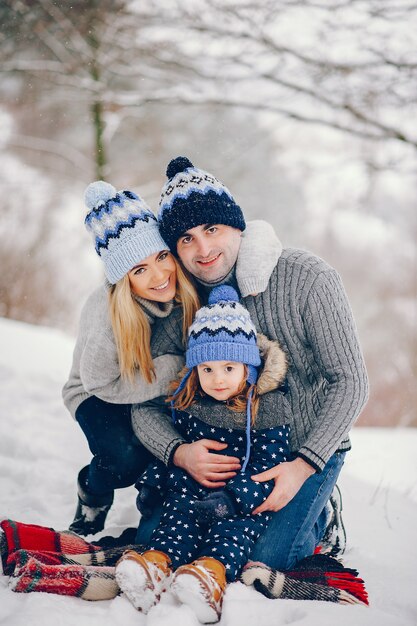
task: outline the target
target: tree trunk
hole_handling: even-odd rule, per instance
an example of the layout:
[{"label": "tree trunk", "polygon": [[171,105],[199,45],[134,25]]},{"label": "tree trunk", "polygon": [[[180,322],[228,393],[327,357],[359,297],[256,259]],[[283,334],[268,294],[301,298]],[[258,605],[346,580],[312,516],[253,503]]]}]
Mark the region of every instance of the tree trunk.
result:
[{"label": "tree trunk", "polygon": [[94,154],[95,160],[95,171],[97,180],[104,180],[106,175],[106,156],[103,138],[104,127],[103,112],[103,106],[101,100],[96,100],[92,106],[92,111],[94,131],[95,141],[95,150]]},{"label": "tree trunk", "polygon": [[[97,180],[105,180],[107,167],[106,154],[103,137],[104,129],[105,125],[104,120],[104,107],[99,97],[97,97],[92,104],[91,110],[94,133],[94,151],[95,173]],[[90,46],[95,53],[98,51],[99,45],[97,38],[94,33],[92,26],[87,39]],[[94,81],[100,83],[100,78],[99,63],[94,60],[91,65],[91,75]]]}]

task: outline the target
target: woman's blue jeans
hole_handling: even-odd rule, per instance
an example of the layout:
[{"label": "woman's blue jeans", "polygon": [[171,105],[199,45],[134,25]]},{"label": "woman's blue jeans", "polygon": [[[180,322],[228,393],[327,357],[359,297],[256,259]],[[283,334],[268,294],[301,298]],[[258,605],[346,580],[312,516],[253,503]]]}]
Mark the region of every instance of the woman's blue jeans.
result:
[{"label": "woman's blue jeans", "polygon": [[104,494],[119,488],[127,487],[134,484],[149,463],[154,457],[143,446],[136,437],[133,431],[131,423],[131,404],[114,404],[105,402],[94,396],[83,401],[76,411],[76,418],[87,439],[93,458],[89,465],[87,477],[88,483],[88,491],[94,494]]},{"label": "woman's blue jeans", "polygon": [[[297,562],[313,554],[315,548],[322,538],[326,527],[326,514],[325,507],[333,490],[344,462],[345,453],[335,453],[327,463],[322,472],[313,474],[305,483],[293,499],[281,510],[274,513],[266,531],[262,534],[255,545],[251,560],[259,561],[281,571],[288,570]],[[158,526],[162,505],[153,512],[151,519],[140,522],[136,538],[136,544],[147,545],[154,529]]]}]

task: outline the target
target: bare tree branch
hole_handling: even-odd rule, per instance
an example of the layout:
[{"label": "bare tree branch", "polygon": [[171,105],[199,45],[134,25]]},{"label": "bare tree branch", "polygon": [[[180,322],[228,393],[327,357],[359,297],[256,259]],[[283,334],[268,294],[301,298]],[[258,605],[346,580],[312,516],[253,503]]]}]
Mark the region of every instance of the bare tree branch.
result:
[{"label": "bare tree branch", "polygon": [[71,38],[72,46],[73,49],[80,54],[80,57],[86,60],[92,60],[93,56],[89,45],[84,39],[71,21],[59,8],[60,7],[49,0],[38,0],[40,4],[45,10],[55,21],[66,36]]},{"label": "bare tree branch", "polygon": [[27,149],[50,154],[63,160],[68,162],[76,168],[84,171],[91,169],[91,161],[82,153],[70,145],[47,139],[36,137],[13,134],[10,138],[8,142],[10,146]]}]

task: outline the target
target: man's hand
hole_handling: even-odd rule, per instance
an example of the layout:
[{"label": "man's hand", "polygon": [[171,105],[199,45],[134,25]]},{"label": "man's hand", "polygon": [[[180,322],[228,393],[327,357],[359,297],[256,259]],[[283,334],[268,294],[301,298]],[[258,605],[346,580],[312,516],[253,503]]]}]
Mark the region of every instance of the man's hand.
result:
[{"label": "man's hand", "polygon": [[297,493],[306,480],[315,472],[314,468],[302,459],[298,457],[294,461],[282,463],[266,471],[250,477],[256,482],[265,482],[274,478],[275,485],[272,491],[263,503],[252,512],[253,515],[267,511],[277,511],[285,507]]},{"label": "man's hand", "polygon": [[227,480],[235,476],[240,467],[240,462],[238,458],[229,456],[210,453],[210,450],[222,450],[226,448],[228,444],[206,439],[202,439],[190,444],[183,444],[178,447],[174,453],[173,462],[175,465],[187,471],[198,483],[207,488],[217,488],[225,486]]}]

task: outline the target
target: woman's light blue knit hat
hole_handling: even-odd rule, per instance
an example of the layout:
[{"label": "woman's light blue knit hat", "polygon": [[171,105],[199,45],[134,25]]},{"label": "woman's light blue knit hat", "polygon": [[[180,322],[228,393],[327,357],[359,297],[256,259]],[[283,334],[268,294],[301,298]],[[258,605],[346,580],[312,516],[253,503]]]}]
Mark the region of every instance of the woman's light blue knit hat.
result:
[{"label": "woman's light blue knit hat", "polygon": [[261,362],[259,350],[257,343],[255,327],[246,308],[240,304],[237,292],[230,286],[222,285],[212,289],[209,296],[208,305],[199,309],[189,330],[188,346],[186,353],[186,365],[189,369],[199,364],[210,361],[230,361],[243,363],[254,368],[258,367]]},{"label": "woman's light blue knit hat", "polygon": [[157,219],[145,202],[133,192],[127,190],[118,192],[111,184],[103,181],[97,181],[92,183],[86,188],[84,196],[86,206],[89,210],[85,218],[85,224],[87,229],[93,236],[96,251],[103,261],[106,276],[111,284],[115,284],[133,268],[147,257],[168,248],[159,231]]}]

